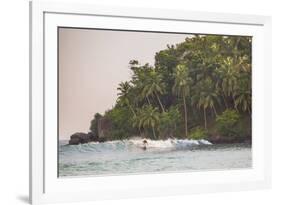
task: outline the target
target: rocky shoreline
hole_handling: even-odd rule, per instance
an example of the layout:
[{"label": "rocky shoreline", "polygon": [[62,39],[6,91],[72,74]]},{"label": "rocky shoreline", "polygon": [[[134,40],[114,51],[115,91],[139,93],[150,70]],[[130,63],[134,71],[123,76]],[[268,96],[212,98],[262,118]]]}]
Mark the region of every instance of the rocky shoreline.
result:
[{"label": "rocky shoreline", "polygon": [[91,132],[86,133],[78,132],[70,136],[69,145],[74,145],[83,144],[91,142],[104,142],[107,140],[103,137],[100,137],[96,135]]},{"label": "rocky shoreline", "polygon": [[[100,137],[91,132],[86,133],[78,132],[70,136],[69,145],[75,145],[88,143],[93,142],[102,142],[109,141],[104,137]],[[211,137],[207,139],[207,140],[213,144],[224,144],[243,143],[251,143],[251,138],[250,136],[246,137],[228,137],[214,136],[216,137]]]}]

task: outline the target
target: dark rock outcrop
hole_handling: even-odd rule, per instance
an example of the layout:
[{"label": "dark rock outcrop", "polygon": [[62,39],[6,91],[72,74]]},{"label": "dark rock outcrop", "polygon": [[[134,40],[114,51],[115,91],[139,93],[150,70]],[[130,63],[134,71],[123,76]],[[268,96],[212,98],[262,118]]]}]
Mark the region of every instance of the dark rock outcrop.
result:
[{"label": "dark rock outcrop", "polygon": [[91,133],[90,136],[88,132],[88,134],[84,133],[76,133],[70,136],[69,144],[71,145],[74,145],[87,143],[91,141],[92,141],[91,138]]},{"label": "dark rock outcrop", "polygon": [[94,132],[88,132],[87,136],[88,135],[90,139],[90,141],[98,142],[99,140],[99,139],[98,135],[93,133]]},{"label": "dark rock outcrop", "polygon": [[84,133],[78,132],[70,136],[69,144],[71,145],[75,145],[87,143],[92,142],[104,142],[111,139],[108,139],[109,134],[108,134],[112,126],[112,125],[111,121],[108,118],[102,117],[98,119],[97,125],[98,125],[97,129],[97,133],[90,132],[86,133]]},{"label": "dark rock outcrop", "polygon": [[104,142],[108,140],[105,136],[105,134],[107,131],[107,129],[111,126],[111,122],[110,122],[106,119],[100,119],[98,123],[99,123],[99,130],[98,128],[99,133],[100,134],[91,132],[85,133],[81,132],[77,132],[70,136],[70,141],[69,139],[68,144],[73,145],[83,144],[91,142]]},{"label": "dark rock outcrop", "polygon": [[106,140],[106,136],[108,136],[108,132],[111,128],[112,127],[112,123],[111,120],[105,117],[101,117],[98,121],[98,136],[100,139],[104,139],[104,141]]},{"label": "dark rock outcrop", "polygon": [[80,144],[80,138],[75,138],[77,137],[70,139],[69,141],[69,145],[76,145]]}]

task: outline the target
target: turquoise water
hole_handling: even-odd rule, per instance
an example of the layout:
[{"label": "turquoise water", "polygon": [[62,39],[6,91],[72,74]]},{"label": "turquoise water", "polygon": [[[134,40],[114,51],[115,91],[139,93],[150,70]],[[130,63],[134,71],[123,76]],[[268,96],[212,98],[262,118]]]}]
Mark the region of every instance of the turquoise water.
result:
[{"label": "turquoise water", "polygon": [[173,172],[209,170],[222,170],[231,169],[250,168],[252,164],[251,146],[246,144],[211,145],[208,141],[184,140],[176,140],[154,141],[148,140],[147,150],[143,149],[142,139],[133,139],[135,140],[116,141],[101,143],[94,143],[75,145],[68,145],[64,142],[60,140],[59,153],[59,177],[84,176],[108,175],[133,174],[159,172]]}]

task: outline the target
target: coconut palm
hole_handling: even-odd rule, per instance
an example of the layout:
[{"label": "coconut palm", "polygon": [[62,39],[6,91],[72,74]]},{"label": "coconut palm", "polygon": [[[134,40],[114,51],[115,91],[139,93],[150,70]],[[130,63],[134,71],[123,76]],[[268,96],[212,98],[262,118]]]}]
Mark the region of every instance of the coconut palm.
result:
[{"label": "coconut palm", "polygon": [[148,95],[144,95],[143,91],[144,89],[147,84],[147,77],[149,74],[149,73],[152,68],[147,64],[146,64],[143,66],[135,67],[133,70],[132,83],[134,86],[135,91],[136,89],[136,93],[140,93],[140,95],[136,96],[136,98],[138,101],[142,101],[143,99],[147,99],[146,100],[149,105],[151,105],[150,96]]},{"label": "coconut palm", "polygon": [[213,110],[216,116],[217,116],[217,113],[215,105],[219,100],[218,101],[219,97],[217,90],[215,88],[214,84],[211,79],[212,78],[207,78],[198,83],[195,89],[195,94],[192,96],[191,101],[193,105],[198,105],[196,106],[200,109],[203,109],[204,119],[204,126],[206,130],[207,128],[207,119],[206,112],[209,108]]},{"label": "coconut palm", "polygon": [[231,57],[226,57],[228,58],[223,58],[221,61],[221,66],[216,69],[216,73],[218,77],[216,85],[216,89],[221,91],[221,96],[224,102],[226,108],[229,108],[231,105],[227,102],[233,102],[233,107],[237,109],[234,104],[235,104],[234,93],[239,83],[238,81],[240,77],[239,70],[236,65],[234,61],[236,61]]},{"label": "coconut palm", "polygon": [[247,75],[248,74],[243,74],[245,75],[241,75],[239,82],[239,86],[237,86],[234,92],[234,104],[236,109],[241,108],[242,111],[251,113],[252,96],[251,93],[251,81]]},{"label": "coconut palm", "polygon": [[247,91],[243,91],[245,92],[240,92],[239,94],[235,95],[235,102],[234,100],[235,106],[236,108],[241,107],[241,108],[244,112],[248,111],[250,114],[251,110],[251,100],[252,102],[251,96],[251,92]]},{"label": "coconut palm", "polygon": [[159,104],[162,111],[162,112],[166,112],[165,111],[164,107],[159,97],[159,95],[165,94],[164,93],[164,84],[162,81],[162,76],[153,69],[151,69],[148,73],[145,80],[143,81],[144,85],[142,90],[141,95],[147,97],[147,98],[150,96],[155,96]]},{"label": "coconut palm", "polygon": [[181,64],[176,67],[175,76],[175,83],[172,89],[174,93],[181,97],[182,97],[183,101],[184,109],[185,129],[185,134],[186,138],[188,136],[187,119],[187,109],[186,98],[189,94],[190,96],[190,88],[192,83],[192,79],[189,75],[189,70],[187,66],[182,64]]},{"label": "coconut palm", "polygon": [[237,85],[238,81],[237,76],[238,78],[238,73],[236,69],[234,69],[233,59],[229,57],[228,58],[223,60],[223,63],[221,67],[217,70],[218,74],[222,80],[221,83],[221,87],[223,92],[225,96],[232,96],[233,94],[234,89]]},{"label": "coconut palm", "polygon": [[157,108],[153,108],[151,105],[147,105],[138,110],[138,115],[134,118],[134,122],[133,124],[136,128],[136,125],[139,129],[144,128],[142,129],[147,129],[151,128],[152,130],[154,139],[158,138],[156,136],[155,130],[159,124],[160,120],[160,114]]},{"label": "coconut palm", "polygon": [[116,95],[118,95],[118,101],[121,105],[125,105],[129,107],[129,108],[133,114],[133,115],[137,115],[136,114],[130,102],[131,97],[132,99],[131,93],[130,91],[131,87],[130,83],[126,81],[127,82],[122,82],[120,83],[118,88],[116,89],[120,92]]}]

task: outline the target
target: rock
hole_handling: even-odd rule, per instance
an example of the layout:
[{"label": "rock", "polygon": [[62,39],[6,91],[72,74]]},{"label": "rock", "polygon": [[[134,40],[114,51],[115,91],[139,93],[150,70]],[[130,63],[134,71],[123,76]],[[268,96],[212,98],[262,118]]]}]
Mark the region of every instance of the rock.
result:
[{"label": "rock", "polygon": [[80,144],[80,139],[78,138],[73,138],[69,140],[69,145],[76,145]]},{"label": "rock", "polygon": [[71,140],[80,139],[79,133],[76,133],[72,135],[70,137]]},{"label": "rock", "polygon": [[104,142],[109,140],[108,135],[109,137],[109,132],[112,127],[112,123],[111,120],[105,117],[101,117],[98,119],[97,126],[97,133],[90,132],[86,133],[78,132],[70,136],[69,144],[71,145],[75,145],[87,143],[92,142]]},{"label": "rock", "polygon": [[92,132],[88,132],[88,135],[90,139],[90,141],[98,142],[99,141],[99,137],[95,134]]},{"label": "rock", "polygon": [[99,140],[99,142],[103,142],[107,141],[105,137],[100,137]]},{"label": "rock", "polygon": [[90,142],[91,140],[89,135],[85,133],[76,133],[70,136],[69,144],[74,145],[80,144],[80,143],[82,144]]},{"label": "rock", "polygon": [[76,133],[70,136],[69,145],[75,145],[87,143],[92,142],[103,142],[107,141],[105,137],[100,137],[100,138],[95,134],[91,132],[85,133],[79,132],[77,133]]},{"label": "rock", "polygon": [[106,140],[105,138],[107,137],[104,137],[108,135],[108,131],[111,129],[112,125],[112,124],[111,120],[105,117],[101,117],[98,121],[98,135],[100,139],[103,138],[101,139]]}]

